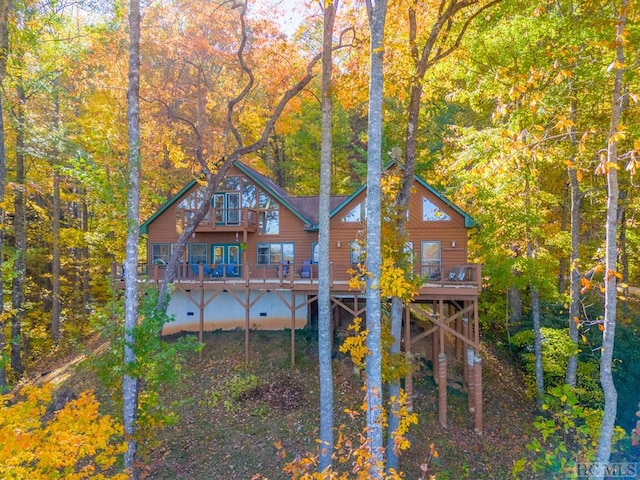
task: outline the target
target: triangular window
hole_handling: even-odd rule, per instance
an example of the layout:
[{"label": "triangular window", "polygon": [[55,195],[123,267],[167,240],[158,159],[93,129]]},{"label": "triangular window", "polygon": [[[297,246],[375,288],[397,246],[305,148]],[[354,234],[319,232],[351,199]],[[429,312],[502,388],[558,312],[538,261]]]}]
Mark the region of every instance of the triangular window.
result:
[{"label": "triangular window", "polygon": [[444,212],[428,199],[423,196],[423,221],[448,221],[452,218]]},{"label": "triangular window", "polygon": [[360,203],[353,208],[348,214],[343,217],[342,222],[363,222],[366,218],[364,204]]}]

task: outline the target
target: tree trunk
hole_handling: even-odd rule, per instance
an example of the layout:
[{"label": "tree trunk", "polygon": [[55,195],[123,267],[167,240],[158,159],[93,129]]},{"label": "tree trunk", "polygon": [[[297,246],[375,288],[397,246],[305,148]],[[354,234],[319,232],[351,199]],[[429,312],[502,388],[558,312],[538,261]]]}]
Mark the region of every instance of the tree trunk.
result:
[{"label": "tree trunk", "polygon": [[383,94],[383,65],[384,31],[386,19],[387,0],[367,0],[370,30],[370,79],[369,88],[367,186],[366,208],[367,220],[367,245],[366,268],[367,272],[366,291],[366,324],[368,331],[366,345],[369,351],[366,363],[367,420],[367,437],[371,451],[370,478],[383,478],[384,454],[382,416],[383,411],[381,368],[382,355],[381,348],[381,301],[379,288],[381,265],[381,170]]},{"label": "tree trunk", "polygon": [[[0,87],[3,87],[4,80],[6,73],[6,69],[8,50],[8,28],[7,24],[10,5],[10,0],[0,0]],[[5,213],[3,208],[7,178],[5,140],[4,117],[3,98],[0,94],[0,225],[5,225]],[[4,301],[0,301],[0,394],[6,393],[7,387],[6,371],[4,359],[4,350],[6,345],[5,330],[5,322]],[[4,233],[2,228],[0,228],[0,267],[3,261]],[[0,299],[4,299],[4,293],[2,268],[0,268]]]},{"label": "tree trunk", "polygon": [[324,4],[322,67],[322,133],[320,177],[318,258],[319,264],[318,307],[318,335],[320,394],[320,447],[318,466],[319,473],[331,467],[334,444],[333,435],[333,385],[331,357],[332,343],[331,315],[329,246],[330,242],[330,209],[333,112],[332,93],[332,59],[333,31],[338,0],[326,0]]},{"label": "tree trunk", "polygon": [[128,105],[129,177],[127,209],[127,226],[126,253],[124,270],[125,290],[125,336],[124,355],[125,373],[123,379],[123,413],[125,440],[128,446],[124,456],[124,466],[130,478],[137,480],[141,475],[137,463],[137,440],[136,435],[139,388],[140,380],[131,372],[137,365],[134,334],[138,317],[138,281],[137,268],[139,241],[140,162],[139,93],[140,4],[138,0],[130,0],[129,26],[130,30],[129,63],[129,82],[127,94]]},{"label": "tree trunk", "polygon": [[612,438],[617,408],[617,392],[613,381],[612,368],[616,321],[617,291],[617,233],[619,190],[617,173],[618,159],[616,138],[623,111],[622,89],[625,58],[624,50],[627,4],[629,0],[621,0],[620,13],[616,28],[616,54],[614,70],[614,77],[611,118],[605,170],[607,178],[607,194],[605,257],[605,301],[604,324],[602,350],[600,364],[600,379],[604,395],[604,411],[596,456],[597,472],[594,478],[600,480],[604,478],[605,468],[610,459]]},{"label": "tree trunk", "polygon": [[[395,447],[395,436],[399,426],[400,420],[399,412],[402,405],[399,400],[401,388],[399,378],[394,378],[389,382],[388,389],[389,400],[390,402],[388,416],[388,429],[386,453],[386,469],[387,475],[391,475],[391,470],[399,471],[399,459]],[[401,347],[402,324],[404,301],[398,297],[391,298],[391,334],[393,338],[393,342],[390,348],[390,355],[399,355]],[[410,339],[405,339],[405,341],[410,341]]]},{"label": "tree trunk", "polygon": [[618,210],[619,239],[618,243],[619,252],[619,261],[621,269],[621,283],[626,286],[623,289],[622,311],[625,316],[630,315],[629,296],[629,260],[627,240],[627,229],[626,222],[628,199],[628,191],[622,190],[620,193],[620,200]]},{"label": "tree trunk", "polygon": [[[57,165],[60,154],[57,147],[53,151],[54,158],[52,162],[53,166],[52,232],[52,306],[51,335],[54,340],[58,340],[60,336],[61,298],[60,294],[61,282],[60,222],[61,214],[60,183],[60,175]],[[54,130],[56,137],[56,141],[59,133],[60,114],[59,95],[57,89],[58,83],[56,78],[54,105]]]},{"label": "tree trunk", "polygon": [[[516,286],[511,286],[508,291],[507,295],[509,307],[509,325],[520,325],[522,321],[523,311],[523,304],[521,294],[519,288]],[[514,276],[521,274],[518,272],[514,272]]]},{"label": "tree trunk", "polygon": [[[574,388],[577,383],[577,378],[579,335],[578,327],[580,314],[580,300],[581,278],[579,266],[580,228],[580,214],[582,198],[577,170],[570,164],[567,168],[567,174],[569,179],[570,199],[571,208],[570,213],[571,224],[570,229],[571,244],[570,261],[570,297],[568,325],[570,338],[574,345],[574,352],[568,359],[566,375],[566,383]],[[575,126],[577,122],[577,102],[573,90],[573,80],[569,80],[570,118],[573,123],[570,132],[570,139],[576,149],[578,143],[576,130]]]},{"label": "tree trunk", "polygon": [[[568,275],[567,274],[567,259],[563,253],[559,258],[558,279],[558,294],[563,295],[566,289]],[[563,192],[563,201],[561,209],[561,222],[560,229],[563,233],[567,231],[568,221],[568,212],[570,208],[569,194],[570,190],[569,186],[565,185]]]},{"label": "tree trunk", "polygon": [[16,167],[14,207],[14,239],[15,257],[13,265],[14,278],[12,282],[11,344],[11,367],[15,373],[21,374],[23,370],[21,349],[22,341],[22,335],[21,328],[24,315],[24,299],[25,261],[27,239],[25,226],[26,208],[24,140],[26,96],[22,85],[18,83],[17,89],[18,103],[16,117]]},{"label": "tree trunk", "polygon": [[535,372],[537,401],[538,407],[541,408],[544,400],[544,380],[542,356],[542,340],[540,316],[539,293],[537,287],[532,286],[531,291],[532,313],[534,337]]}]

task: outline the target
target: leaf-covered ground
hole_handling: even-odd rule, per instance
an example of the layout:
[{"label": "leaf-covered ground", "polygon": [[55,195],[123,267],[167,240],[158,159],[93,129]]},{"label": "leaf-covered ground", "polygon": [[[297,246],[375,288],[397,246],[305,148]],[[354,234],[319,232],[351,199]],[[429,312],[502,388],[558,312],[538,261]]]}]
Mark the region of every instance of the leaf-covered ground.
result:
[{"label": "leaf-covered ground", "polygon": [[[167,393],[176,406],[180,421],[160,434],[144,459],[148,478],[159,480],[196,479],[249,479],[258,474],[271,480],[287,478],[281,471],[284,461],[279,458],[274,444],[279,440],[287,453],[287,459],[314,449],[318,422],[318,393],[316,344],[308,332],[297,332],[296,368],[290,366],[290,332],[251,332],[251,363],[244,363],[243,332],[217,332],[206,336],[201,360],[193,353],[189,367],[190,376],[183,384]],[[430,443],[434,443],[439,456],[430,463],[429,474],[437,474],[437,479],[508,479],[514,460],[524,456],[534,409],[533,403],[524,397],[524,384],[507,362],[501,361],[489,352],[484,352],[484,433],[480,436],[473,433],[472,418],[467,408],[467,395],[453,382],[448,390],[449,402],[449,426],[445,429],[438,424],[437,393],[427,363],[416,376],[414,405],[419,417],[419,425],[411,430],[412,449],[401,458],[401,468],[410,480],[421,476],[420,466],[428,455]],[[362,381],[348,359],[340,356],[334,360],[336,426],[348,422],[344,408],[357,409],[362,400]]]}]

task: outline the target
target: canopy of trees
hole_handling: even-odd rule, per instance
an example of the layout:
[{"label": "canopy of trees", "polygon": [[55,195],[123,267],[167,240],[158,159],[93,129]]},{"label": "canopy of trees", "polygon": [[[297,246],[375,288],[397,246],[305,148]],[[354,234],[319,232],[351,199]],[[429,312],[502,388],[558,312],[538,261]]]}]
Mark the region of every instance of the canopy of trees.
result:
[{"label": "canopy of trees", "polygon": [[[637,174],[640,151],[640,5],[634,0],[488,1],[436,0],[384,1],[300,2],[294,15],[301,20],[296,32],[284,33],[279,2],[206,0],[141,2],[139,56],[139,132],[132,138],[128,130],[129,5],[122,1],[68,0],[0,1],[0,287],[0,391],[9,390],[35,362],[93,333],[91,317],[112,298],[108,277],[113,264],[122,265],[132,221],[127,219],[130,138],[139,139],[140,205],[135,211],[141,223],[192,179],[215,181],[229,160],[240,157],[294,194],[344,194],[363,184],[381,184],[377,168],[393,158],[387,153],[399,146],[407,172],[421,174],[478,221],[471,243],[472,261],[484,264],[484,290],[480,310],[485,337],[505,345],[520,359],[541,407],[551,389],[568,383],[580,403],[606,412],[598,459],[606,462],[614,423],[631,430],[640,389],[640,368],[636,370],[640,319],[628,300],[640,283],[640,206]],[[367,266],[374,274],[367,300],[376,317],[381,256],[374,255]],[[384,252],[391,228],[367,228],[372,253]],[[330,69],[322,76],[321,52],[334,38]],[[381,372],[369,366],[370,394],[381,389]],[[368,349],[381,356],[379,324]],[[401,234],[387,257],[403,252]],[[407,195],[400,188],[394,198],[401,210]],[[382,447],[382,433],[369,430],[376,447]],[[137,250],[130,244],[127,267],[133,267]],[[111,452],[110,431],[99,448]],[[325,375],[330,378],[330,358],[324,355]],[[371,212],[380,210],[380,202],[371,196]],[[28,408],[40,408],[38,396]]]}]

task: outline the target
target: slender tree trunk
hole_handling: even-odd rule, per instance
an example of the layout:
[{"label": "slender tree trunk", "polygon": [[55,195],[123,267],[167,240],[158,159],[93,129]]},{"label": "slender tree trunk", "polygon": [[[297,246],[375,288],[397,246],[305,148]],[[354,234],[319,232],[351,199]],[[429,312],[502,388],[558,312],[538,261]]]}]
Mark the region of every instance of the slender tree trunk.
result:
[{"label": "slender tree trunk", "polygon": [[[85,245],[80,250],[81,279],[82,289],[82,300],[83,304],[82,308],[85,314],[90,314],[90,272],[89,247]],[[81,210],[81,229],[85,236],[89,229],[89,216],[87,203],[85,195],[86,193],[83,189],[80,208]]]},{"label": "slender tree trunk", "polygon": [[138,317],[138,282],[137,267],[139,242],[140,163],[139,88],[139,70],[140,60],[139,56],[140,38],[140,9],[139,0],[130,0],[129,26],[130,30],[129,65],[129,83],[127,95],[128,104],[129,166],[129,176],[127,214],[127,230],[125,268],[125,339],[124,354],[125,372],[123,380],[123,413],[125,437],[127,448],[124,458],[124,466],[130,478],[137,480],[140,476],[139,467],[137,463],[137,440],[136,435],[138,402],[140,380],[134,372],[137,364],[134,335]]},{"label": "slender tree trunk", "polygon": [[367,247],[366,268],[367,272],[366,293],[366,323],[368,331],[366,345],[369,351],[366,364],[367,418],[367,436],[372,456],[369,476],[373,478],[382,478],[384,465],[383,428],[382,422],[383,410],[381,367],[382,354],[381,349],[381,301],[379,288],[381,265],[381,174],[382,140],[384,31],[386,19],[387,0],[367,0],[370,29],[370,73],[368,127],[367,194],[366,202],[367,224]]},{"label": "slender tree trunk", "polygon": [[[400,420],[399,411],[402,405],[399,400],[401,389],[399,378],[395,378],[389,382],[388,391],[390,406],[388,414],[388,429],[386,453],[386,469],[387,475],[391,475],[391,470],[399,471],[399,459],[395,447],[395,436],[399,426]],[[393,342],[390,348],[390,355],[396,355],[400,353],[401,346],[402,324],[404,301],[398,297],[392,297],[391,302],[391,334],[393,338]],[[405,341],[410,341],[410,339],[405,339]]]},{"label": "slender tree trunk", "polygon": [[338,0],[329,0],[324,2],[322,69],[322,135],[319,210],[319,274],[318,297],[318,334],[320,393],[320,448],[318,470],[322,472],[331,467],[334,444],[333,435],[333,386],[331,350],[332,346],[330,279],[329,247],[330,241],[330,208],[333,112],[332,93],[332,59],[333,31]]},{"label": "slender tree trunk", "polygon": [[[523,304],[521,294],[518,286],[511,286],[508,291],[507,295],[509,306],[509,321],[510,325],[519,325],[522,323],[523,311]],[[513,272],[515,277],[521,274],[518,272]]]},{"label": "slender tree trunk", "polygon": [[612,368],[616,321],[617,291],[617,232],[619,191],[617,171],[618,159],[616,138],[623,111],[623,102],[622,93],[625,58],[624,50],[626,19],[628,0],[621,0],[620,13],[616,28],[616,63],[619,67],[614,67],[614,80],[612,98],[612,109],[605,170],[607,178],[607,204],[605,254],[605,303],[602,351],[600,363],[600,379],[604,395],[604,412],[598,444],[596,461],[598,469],[595,479],[600,480],[604,478],[605,468],[610,459],[612,438],[617,409],[617,392],[613,381]]},{"label": "slender tree trunk", "polygon": [[[53,161],[53,189],[52,222],[52,310],[51,335],[54,340],[58,340],[60,336],[61,298],[60,294],[61,280],[60,225],[61,210],[60,187],[60,173],[57,167],[59,159],[60,153],[56,147],[53,153],[55,157]],[[56,89],[54,103],[54,129],[56,134],[59,134],[60,112],[58,88],[58,82],[56,78]]]},{"label": "slender tree trunk", "polygon": [[[5,225],[5,214],[3,206],[5,198],[5,191],[7,179],[6,160],[5,139],[3,97],[0,94],[0,225]],[[0,0],[0,90],[3,85],[6,73],[6,69],[8,50],[8,28],[7,24],[10,5],[10,0]],[[5,393],[7,385],[6,372],[4,354],[6,343],[5,332],[4,293],[2,269],[0,268],[0,381],[0,394]],[[3,261],[4,233],[2,228],[0,228],[0,266],[2,266]]]},{"label": "slender tree trunk", "polygon": [[16,124],[16,187],[14,199],[14,239],[15,257],[13,265],[14,278],[12,282],[11,344],[11,368],[18,374],[23,372],[21,347],[22,345],[22,320],[24,316],[24,297],[25,265],[26,246],[27,242],[25,225],[26,211],[25,170],[24,140],[26,95],[20,82],[17,87],[18,102]]},{"label": "slender tree trunk", "polygon": [[618,210],[619,239],[618,244],[620,254],[619,255],[619,261],[621,269],[621,282],[625,286],[623,290],[622,311],[625,316],[630,315],[629,298],[629,260],[627,240],[627,228],[626,221],[628,198],[628,191],[622,190],[620,193],[620,200]]},{"label": "slender tree trunk", "polygon": [[[570,262],[570,297],[568,325],[570,338],[573,343],[575,352],[568,359],[566,375],[566,383],[574,388],[577,383],[577,378],[579,335],[578,327],[580,314],[580,300],[581,278],[579,267],[580,225],[580,212],[582,201],[577,169],[572,164],[566,168],[569,180],[570,200],[570,217],[571,221],[570,230],[571,243]],[[570,118],[574,124],[570,131],[570,139],[576,149],[578,141],[575,126],[577,122],[577,102],[573,93],[573,80],[569,84],[570,108]]]},{"label": "slender tree trunk", "polygon": [[[561,222],[560,229],[562,232],[566,232],[568,228],[568,214],[570,210],[570,201],[569,197],[570,193],[570,186],[565,184],[563,191],[563,201],[561,209]],[[563,296],[567,286],[567,277],[568,279],[567,270],[567,259],[565,255],[561,255],[559,259],[558,278],[558,293]]]},{"label": "slender tree trunk", "polygon": [[532,313],[534,336],[535,373],[536,381],[536,390],[538,407],[541,407],[544,399],[544,380],[542,356],[542,340],[540,316],[539,294],[537,286],[532,286],[531,291]]}]

